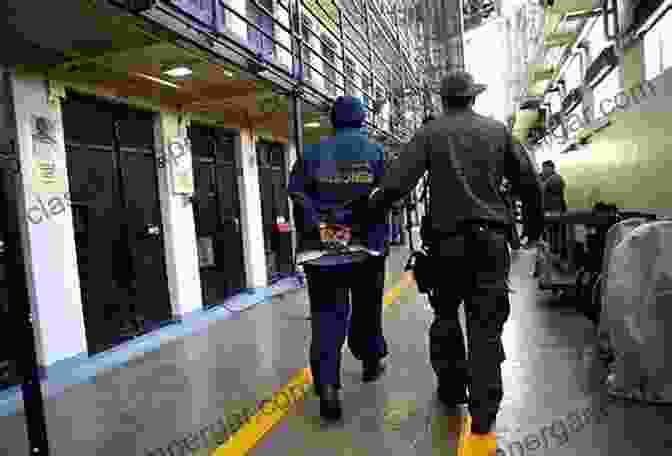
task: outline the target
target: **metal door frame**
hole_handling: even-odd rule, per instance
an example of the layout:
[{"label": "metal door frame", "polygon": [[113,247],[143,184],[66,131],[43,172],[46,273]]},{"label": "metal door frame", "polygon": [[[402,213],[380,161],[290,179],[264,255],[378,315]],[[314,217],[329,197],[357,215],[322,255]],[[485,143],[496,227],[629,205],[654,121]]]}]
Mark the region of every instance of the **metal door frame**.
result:
[{"label": "metal door frame", "polygon": [[[238,158],[235,151],[235,138],[241,134],[238,132],[232,132],[225,128],[205,124],[195,123],[200,128],[206,129],[208,132],[208,142],[209,150],[207,156],[197,155],[192,153],[192,159],[195,164],[196,161],[207,166],[211,181],[214,186],[214,199],[216,210],[217,229],[223,226],[227,220],[235,225],[238,234],[235,241],[238,243],[241,254],[241,261],[245,262],[244,253],[244,245],[242,229],[240,220],[242,215],[241,198],[241,190],[239,180],[239,167]],[[222,196],[226,190],[221,188],[218,176],[218,167],[231,167],[234,178],[233,186],[235,187],[235,194],[233,207],[237,215],[233,217],[223,216],[221,208]],[[221,158],[217,153],[217,132],[232,139],[232,160],[228,161]],[[245,268],[241,268],[240,283],[236,285],[240,288],[231,288],[231,296],[245,289],[247,281]],[[196,220],[195,221],[195,229],[197,229]],[[202,268],[199,265],[199,272]]]},{"label": "metal door frame", "polygon": [[[265,168],[274,171],[280,171],[283,183],[282,188],[286,188],[288,184],[289,174],[287,167],[287,160],[288,154],[287,145],[282,143],[262,139],[258,139],[255,145],[255,150],[258,144],[263,144],[269,148],[268,161],[265,156],[263,160],[257,150],[257,161],[259,169]],[[275,191],[273,191],[272,206],[273,217],[272,224],[275,225],[280,210],[276,205]],[[280,149],[282,154],[282,160],[274,164],[272,158],[272,152],[274,148]],[[286,209],[282,215],[289,224],[292,215],[288,201]],[[289,256],[288,261],[292,271],[296,271],[295,258],[293,250]],[[272,248],[272,238],[275,233],[271,231],[271,247],[264,252],[268,255],[269,251],[275,254],[279,253]],[[260,182],[261,187],[262,176],[259,172]],[[277,264],[283,259],[276,259]],[[272,181],[270,186],[274,187]]]},{"label": "metal door frame", "polygon": [[[137,296],[137,286],[138,272],[135,267],[133,253],[131,226],[128,220],[129,197],[126,186],[128,178],[127,169],[128,164],[127,157],[129,153],[152,157],[152,171],[153,187],[156,197],[157,209],[161,214],[161,189],[159,184],[158,165],[156,153],[157,145],[153,138],[151,148],[132,146],[122,146],[120,127],[124,112],[137,112],[149,114],[156,121],[157,112],[134,107],[126,103],[116,101],[93,95],[70,91],[67,98],[75,99],[77,103],[96,105],[111,110],[112,123],[108,127],[112,130],[112,145],[91,144],[68,140],[64,133],[64,139],[66,150],[71,146],[97,149],[111,153],[113,180],[112,190],[115,194],[114,200],[118,204],[117,208],[119,216],[118,222],[124,237],[123,242],[125,246],[124,262],[131,272],[124,274],[127,280],[124,284],[132,296]],[[146,333],[139,316],[136,297],[127,303],[128,313],[120,319],[130,324],[136,336]],[[156,221],[161,235],[160,261],[161,265],[161,281],[169,288],[167,269],[165,235],[162,217],[158,217]],[[172,308],[168,302],[170,321],[174,318]],[[71,201],[73,207],[86,204],[78,201]],[[124,328],[119,327],[120,337]],[[77,274],[81,276],[79,269]],[[73,217],[73,226],[75,221]]]},{"label": "metal door frame", "polygon": [[[13,259],[13,267],[7,269],[8,281],[11,285],[8,289],[10,299],[14,305],[10,307],[8,316],[18,330],[15,335],[19,336],[13,342],[17,352],[15,360],[19,374],[22,378],[21,389],[25,413],[30,456],[48,456],[50,452],[43,393],[41,383],[30,296],[28,287],[27,270],[23,255],[24,235],[19,218],[22,190],[22,176],[16,142],[10,141],[10,154],[0,153],[0,172],[4,173],[5,164],[12,161],[17,167],[7,172],[8,180],[3,176],[0,181],[0,203],[4,209],[5,252],[7,256]],[[11,185],[17,194],[12,205],[12,199],[7,194]],[[9,75],[5,72],[5,84]],[[14,107],[14,101],[10,98],[10,104]]]}]

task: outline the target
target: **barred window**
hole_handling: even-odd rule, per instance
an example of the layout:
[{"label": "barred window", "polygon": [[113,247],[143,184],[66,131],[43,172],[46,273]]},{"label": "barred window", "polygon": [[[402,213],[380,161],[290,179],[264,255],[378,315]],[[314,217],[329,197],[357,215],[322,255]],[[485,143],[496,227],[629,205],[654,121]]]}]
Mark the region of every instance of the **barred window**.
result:
[{"label": "barred window", "polygon": [[351,96],[355,95],[354,77],[356,76],[355,71],[355,67],[354,62],[350,59],[346,58],[344,64],[345,84],[345,91],[346,95],[350,95]]},{"label": "barred window", "polygon": [[310,80],[312,77],[312,70],[310,64],[312,64],[312,54],[311,50],[309,46],[312,40],[311,32],[312,28],[312,22],[306,15],[302,15],[302,37],[304,44],[302,52],[303,66],[303,74],[305,79]]},{"label": "barred window", "polygon": [[331,65],[335,65],[336,61],[335,45],[328,39],[326,35],[323,35],[321,48],[324,59],[325,89],[330,95],[334,95],[336,91],[336,69]]}]

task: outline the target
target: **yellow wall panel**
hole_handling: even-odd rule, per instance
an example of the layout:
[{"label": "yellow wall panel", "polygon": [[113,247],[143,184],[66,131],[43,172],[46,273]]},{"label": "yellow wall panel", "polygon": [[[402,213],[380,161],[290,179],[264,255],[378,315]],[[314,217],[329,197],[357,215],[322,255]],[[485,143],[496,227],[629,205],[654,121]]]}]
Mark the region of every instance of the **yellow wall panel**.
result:
[{"label": "yellow wall panel", "polygon": [[669,129],[668,115],[657,112],[631,113],[618,113],[613,118],[612,125],[594,136],[591,143],[581,150],[571,152],[556,159],[559,171],[567,181],[566,197],[571,208],[589,208],[598,200],[616,204],[622,208],[638,209],[667,210],[672,207],[672,188],[669,184],[669,177],[672,173],[672,136],[666,133]]}]

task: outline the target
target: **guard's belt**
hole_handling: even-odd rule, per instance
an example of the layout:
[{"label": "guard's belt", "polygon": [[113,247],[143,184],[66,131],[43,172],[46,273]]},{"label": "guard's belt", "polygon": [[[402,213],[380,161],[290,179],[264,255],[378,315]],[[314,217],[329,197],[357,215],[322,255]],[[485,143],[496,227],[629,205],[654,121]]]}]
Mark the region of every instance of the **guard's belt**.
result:
[{"label": "guard's belt", "polygon": [[451,230],[431,229],[433,236],[439,239],[443,238],[469,234],[479,230],[502,232],[507,232],[511,227],[509,224],[501,222],[489,221],[482,220],[480,221],[463,221],[456,224],[454,229]]}]

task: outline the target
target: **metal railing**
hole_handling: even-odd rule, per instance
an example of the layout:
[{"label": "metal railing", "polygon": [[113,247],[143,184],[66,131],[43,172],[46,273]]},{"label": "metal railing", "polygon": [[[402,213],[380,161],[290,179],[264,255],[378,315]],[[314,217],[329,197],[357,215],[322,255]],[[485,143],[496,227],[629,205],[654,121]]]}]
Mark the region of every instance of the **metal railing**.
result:
[{"label": "metal railing", "polygon": [[[297,86],[328,102],[337,96],[345,93],[347,85],[363,95],[373,125],[379,127],[377,92],[382,92],[387,101],[394,102],[406,88],[418,88],[419,80],[416,65],[409,61],[405,48],[400,41],[401,33],[395,33],[388,20],[381,21],[379,10],[372,6],[372,0],[365,0],[360,8],[351,0],[339,5],[333,0],[285,0],[276,3],[275,11],[271,11],[256,0],[247,0],[246,12],[231,6],[222,0],[212,0],[188,7],[184,2],[162,0],[172,11],[187,17],[215,36],[231,35],[234,28],[238,30],[238,41],[247,47],[251,58],[283,75]],[[308,42],[304,39],[303,16],[307,17],[315,27],[307,30]],[[357,67],[354,75],[346,71],[346,59],[354,62]],[[405,136],[410,133],[403,122],[395,122],[400,133]],[[311,74],[309,79],[304,78],[307,68]],[[403,106],[403,103],[391,103],[395,106]],[[389,126],[383,126],[382,130],[389,131]]]}]

